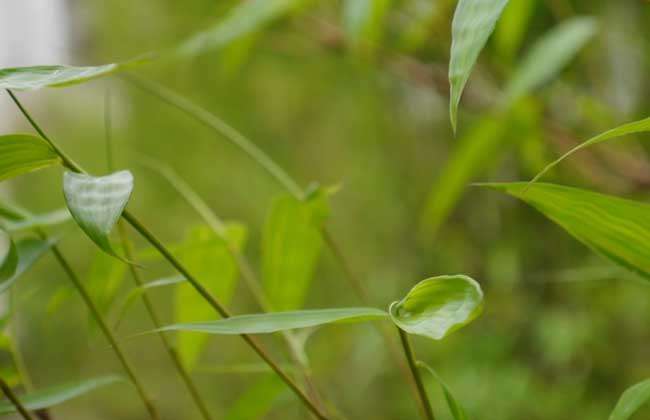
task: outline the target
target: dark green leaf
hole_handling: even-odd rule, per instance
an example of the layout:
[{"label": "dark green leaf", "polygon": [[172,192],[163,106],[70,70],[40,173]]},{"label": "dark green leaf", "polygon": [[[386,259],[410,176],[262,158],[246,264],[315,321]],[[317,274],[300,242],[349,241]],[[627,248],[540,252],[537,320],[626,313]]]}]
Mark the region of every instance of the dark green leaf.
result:
[{"label": "dark green leaf", "polygon": [[628,388],[621,396],[610,416],[608,420],[627,420],[645,404],[650,400],[650,379],[647,379]]},{"label": "dark green leaf", "polygon": [[53,165],[59,162],[58,156],[44,140],[36,136],[25,134],[0,135],[0,181],[19,175]]},{"label": "dark green leaf", "polygon": [[464,410],[454,397],[451,391],[444,381],[443,381],[433,369],[425,363],[421,361],[417,361],[417,365],[426,370],[431,374],[441,387],[445,396],[445,399],[448,405],[449,409],[453,416],[454,420],[467,420],[468,418]]}]

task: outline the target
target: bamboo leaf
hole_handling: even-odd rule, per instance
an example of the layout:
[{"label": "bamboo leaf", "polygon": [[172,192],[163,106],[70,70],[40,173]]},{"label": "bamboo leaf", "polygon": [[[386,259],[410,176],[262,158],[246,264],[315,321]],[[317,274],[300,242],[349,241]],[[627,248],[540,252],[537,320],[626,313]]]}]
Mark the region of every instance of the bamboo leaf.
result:
[{"label": "bamboo leaf", "polygon": [[406,297],[400,301],[392,303],[389,310],[393,322],[401,329],[411,334],[415,334],[439,340],[474,320],[481,313],[483,305],[483,293],[479,284],[470,277],[463,275],[445,275],[430,278],[420,282],[410,290]]},{"label": "bamboo leaf", "polygon": [[597,32],[597,25],[595,19],[588,17],[577,17],[564,22],[551,30],[532,46],[516,69],[505,91],[506,103],[511,104],[521,97],[526,95],[550,79],[568,63]]},{"label": "bamboo leaf", "polygon": [[270,374],[258,381],[246,390],[235,402],[226,413],[225,420],[256,420],[264,417],[270,411],[273,406],[286,392],[286,388],[280,379],[277,375]]},{"label": "bamboo leaf", "polygon": [[10,220],[2,222],[3,228],[10,232],[16,232],[30,230],[37,228],[42,228],[54,226],[68,222],[71,218],[71,215],[67,208],[63,208],[50,212],[42,214],[28,216],[23,219],[15,220],[14,221]]},{"label": "bamboo leaf", "polygon": [[50,166],[59,162],[58,156],[44,140],[36,136],[25,134],[12,134],[0,136],[0,181],[16,176]]},{"label": "bamboo leaf", "polygon": [[120,171],[107,176],[97,177],[65,171],[64,178],[64,193],[67,205],[74,219],[91,240],[107,253],[121,259],[114,250],[109,239],[109,234],[126,206],[133,189],[133,175],[128,171]]},{"label": "bamboo leaf", "polygon": [[[15,255],[17,264],[12,274],[8,278],[0,274],[0,294],[4,293],[7,290],[35,263],[56,243],[55,239],[46,240],[32,239],[21,239],[15,246]],[[4,272],[4,268],[0,272]]]},{"label": "bamboo leaf", "polygon": [[[49,408],[60,404],[88,393],[96,389],[119,382],[124,380],[118,376],[105,376],[92,379],[67,383],[49,387],[19,396],[20,400],[28,410],[37,410]],[[0,401],[0,414],[7,414],[15,412],[15,408],[9,401]]]},{"label": "bamboo leaf", "polygon": [[16,245],[9,234],[3,230],[0,230],[0,283],[3,284],[13,277],[17,269],[19,259]]},{"label": "bamboo leaf", "polygon": [[421,361],[417,361],[417,365],[422,368],[426,370],[431,374],[441,387],[443,391],[444,395],[450,411],[454,419],[455,420],[469,420],[464,410],[454,397],[451,391],[444,381],[439,377],[435,370],[425,363]]},{"label": "bamboo leaf", "polygon": [[643,381],[632,386],[625,391],[621,396],[610,416],[608,420],[627,420],[645,404],[650,400],[650,378]]},{"label": "bamboo leaf", "polygon": [[650,279],[650,249],[647,245],[650,241],[650,205],[580,189],[551,184],[539,183],[530,185],[526,183],[508,183],[504,184],[483,184],[518,198],[534,207],[578,240],[615,263]]},{"label": "bamboo leaf", "polygon": [[371,55],[380,43],[385,19],[391,4],[391,0],[346,0],[344,3],[343,18],[346,35],[348,41],[353,50],[366,53]]},{"label": "bamboo leaf", "polygon": [[456,131],[458,106],[465,86],[475,63],[480,53],[494,29],[495,25],[508,1],[509,0],[460,0],[456,8],[452,23],[452,42],[450,55],[449,71],[450,93],[450,117],[453,130]]},{"label": "bamboo leaf", "polygon": [[235,316],[230,318],[220,320],[196,323],[178,324],[163,327],[161,331],[190,331],[211,334],[231,335],[248,334],[264,334],[288,330],[320,326],[337,322],[361,322],[388,318],[388,314],[381,310],[373,308],[338,308],[336,309],[323,309],[266,313]]}]

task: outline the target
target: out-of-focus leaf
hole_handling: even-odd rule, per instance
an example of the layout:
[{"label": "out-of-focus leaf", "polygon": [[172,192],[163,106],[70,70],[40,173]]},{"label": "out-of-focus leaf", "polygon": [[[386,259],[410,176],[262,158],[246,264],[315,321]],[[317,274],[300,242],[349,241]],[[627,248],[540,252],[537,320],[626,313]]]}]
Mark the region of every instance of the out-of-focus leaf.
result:
[{"label": "out-of-focus leaf", "polygon": [[232,9],[227,16],[208,29],[192,36],[177,47],[176,52],[181,55],[191,56],[212,50],[221,48],[242,37],[255,31],[259,30],[272,21],[282,17],[299,5],[304,0],[251,0],[240,3]]},{"label": "out-of-focus leaf", "polygon": [[[190,232],[184,244],[180,247],[178,254],[181,260],[189,270],[202,279],[204,286],[223,303],[227,304],[234,293],[238,272],[237,265],[228,249],[229,244],[218,236],[209,228],[205,226],[200,226]],[[175,322],[181,322],[200,321],[214,318],[214,309],[206,303],[190,284],[179,284],[176,289],[175,296]],[[208,338],[202,335],[179,333],[177,344],[179,355],[189,370],[194,369]],[[226,226],[226,236],[230,242],[230,246],[240,249],[244,245],[246,233],[245,227],[240,224],[232,223]]]},{"label": "out-of-focus leaf", "polygon": [[140,287],[133,288],[126,296],[123,303],[120,306],[119,313],[116,320],[114,329],[117,330],[122,321],[124,316],[136,300],[138,298],[149,290],[162,287],[179,284],[186,281],[185,277],[178,275],[180,276],[174,276],[152,281],[145,284]]},{"label": "out-of-focus leaf", "polygon": [[[37,410],[49,408],[60,404],[88,393],[98,388],[124,381],[121,377],[112,375],[92,379],[67,383],[46,388],[19,396],[20,400],[28,410]],[[0,414],[7,414],[15,412],[15,408],[9,401],[0,401]]]},{"label": "out-of-focus leaf", "polygon": [[573,148],[559,158],[548,165],[530,181],[533,183],[539,179],[546,173],[565,159],[577,152],[587,147],[612,139],[631,134],[646,132],[650,131],[650,117],[638,121],[630,122],[604,132],[584,142]]},{"label": "out-of-focus leaf", "polygon": [[55,164],[59,162],[58,156],[46,142],[39,137],[27,134],[0,135],[0,181],[19,175],[47,167]]},{"label": "out-of-focus leaf", "polygon": [[[107,313],[115,299],[124,280],[127,267],[125,263],[112,257],[101,250],[97,250],[92,260],[87,276],[86,282],[94,300],[102,313]],[[90,321],[89,325],[93,328],[96,328],[96,323]]]},{"label": "out-of-focus leaf", "polygon": [[521,61],[506,88],[505,93],[506,104],[511,104],[519,98],[528,94],[541,85],[549,80],[565,66],[597,32],[597,25],[595,19],[588,17],[577,17],[569,20],[552,29],[533,45]]},{"label": "out-of-focus leaf", "polygon": [[650,249],[647,245],[650,241],[650,205],[580,189],[545,183],[528,184],[524,183],[505,183],[503,184],[483,184],[505,192],[524,201],[534,207],[577,239],[592,249],[615,263],[650,279]]},{"label": "out-of-focus leaf", "polygon": [[249,334],[264,334],[295,329],[314,327],[339,322],[361,322],[388,318],[387,312],[373,308],[337,308],[335,309],[323,309],[266,313],[235,316],[230,318],[206,322],[179,324],[170,325],[162,328],[163,331],[185,331],[200,332],[210,334],[230,335]]},{"label": "out-of-focus leaf", "polygon": [[67,208],[65,208],[42,214],[33,215],[20,220],[2,222],[2,226],[8,231],[13,232],[29,230],[37,228],[41,228],[59,225],[68,221],[72,218]]},{"label": "out-of-focus leaf", "polygon": [[504,10],[495,30],[494,39],[496,48],[501,56],[510,60],[516,55],[523,41],[529,23],[537,4],[537,0],[529,0],[525,1],[513,1],[508,3]]},{"label": "out-of-focus leaf", "polygon": [[389,10],[391,4],[391,0],[346,0],[344,3],[344,12],[343,21],[347,39],[352,49],[358,52],[363,52],[367,54],[372,54],[379,45],[385,22],[385,18]]},{"label": "out-of-focus leaf", "polygon": [[415,334],[439,340],[474,320],[481,313],[483,305],[483,293],[479,284],[470,277],[463,275],[444,275],[427,279],[420,282],[410,290],[406,297],[400,301],[392,303],[389,310],[391,318],[398,327],[411,334]]},{"label": "out-of-focus leaf", "polygon": [[262,418],[266,415],[286,391],[286,387],[282,382],[277,375],[270,374],[257,382],[247,389],[235,402],[226,413],[225,420],[254,420]]},{"label": "out-of-focus leaf", "polygon": [[435,370],[422,361],[417,361],[417,365],[426,370],[431,374],[441,387],[443,391],[446,400],[450,411],[454,419],[455,420],[467,420],[468,418],[464,410],[454,397],[451,391],[444,381],[439,377]]},{"label": "out-of-focus leaf", "polygon": [[43,255],[56,243],[56,239],[45,240],[33,239],[23,239],[17,242],[15,246],[15,254],[17,264],[12,274],[8,277],[0,276],[0,294],[7,290]]},{"label": "out-of-focus leaf", "polygon": [[622,394],[614,409],[610,415],[609,420],[627,420],[645,404],[650,400],[650,379],[647,379],[630,387]]},{"label": "out-of-focus leaf", "polygon": [[329,211],[326,191],[319,190],[303,201],[290,196],[282,196],[274,203],[264,227],[262,239],[262,262],[263,284],[272,307],[276,310],[293,310],[302,307],[311,282],[316,264],[322,248],[322,237],[321,230]]},{"label": "out-of-focus leaf", "polygon": [[0,283],[4,284],[13,277],[17,269],[19,259],[16,245],[9,234],[3,230],[0,230]]},{"label": "out-of-focus leaf", "polygon": [[458,106],[465,86],[475,63],[480,53],[487,41],[508,0],[460,0],[457,5],[452,24],[452,41],[449,68],[450,96],[450,117],[453,130],[456,131]]},{"label": "out-of-focus leaf", "polygon": [[5,202],[0,202],[0,217],[5,219],[9,221],[16,221],[23,220],[25,217],[27,212],[23,209],[22,209],[15,205]]},{"label": "out-of-focus leaf", "polygon": [[66,203],[74,219],[91,240],[107,253],[121,259],[110,244],[109,234],[126,206],[132,191],[134,182],[132,174],[128,171],[122,171],[101,177],[97,177],[65,171],[63,185]]}]

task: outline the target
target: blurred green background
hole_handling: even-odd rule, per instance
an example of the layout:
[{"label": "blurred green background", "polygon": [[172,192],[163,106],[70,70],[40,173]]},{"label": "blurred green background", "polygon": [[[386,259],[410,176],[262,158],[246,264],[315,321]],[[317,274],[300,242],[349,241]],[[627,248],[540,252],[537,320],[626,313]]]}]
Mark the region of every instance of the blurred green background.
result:
[{"label": "blurred green background", "polygon": [[[474,420],[606,419],[621,391],[650,375],[650,291],[647,284],[593,254],[531,208],[498,193],[470,185],[474,181],[527,180],[560,153],[606,128],[647,116],[650,105],[650,5],[647,1],[512,0],[481,56],[461,102],[459,133],[454,137],[449,124],[447,71],[453,0],[386,0],[359,23],[350,4],[364,1],[309,0],[234,43],[190,57],[161,59],[133,70],[176,90],[227,121],[255,142],[302,184],[340,185],[327,223],[352,269],[369,290],[372,305],[384,308],[420,280],[438,274],[466,273],[479,280],[486,294],[485,312],[476,322],[441,342],[414,338],[417,356],[437,369]],[[202,195],[220,217],[247,225],[245,252],[259,274],[261,229],[274,198],[284,193],[254,162],[213,132],[120,79],[112,78],[78,86],[21,94],[52,137],[95,174],[106,174],[104,135],[104,93],[112,90],[114,151],[117,167],[133,170],[137,184],[129,208],[167,242],[176,244],[201,220],[159,176],[140,165],[142,155],[166,162]],[[97,333],[82,304],[52,257],[46,256],[16,288],[18,339],[29,371],[37,387],[120,370],[105,340]],[[166,48],[221,20],[238,1],[116,1],[65,3],[73,64],[116,62]],[[411,392],[374,327],[361,325],[327,327],[316,333],[307,346],[316,381],[324,396],[350,419],[410,419],[419,416]],[[309,418],[293,396],[277,385],[238,338],[212,337],[193,374],[216,416],[221,419],[254,386],[278,395],[266,419]],[[555,25],[578,15],[598,18],[598,33],[555,78],[506,112],[497,112],[499,93],[527,49]],[[646,201],[650,177],[647,149],[640,136],[580,153],[551,174],[547,179]],[[157,338],[128,336],[152,328],[140,304],[134,305],[117,331],[166,420],[199,418]],[[58,419],[143,419],[144,413],[129,385],[114,385],[52,410]],[[37,212],[63,207],[60,169],[48,169],[2,184],[3,196]],[[338,263],[324,247],[305,307],[312,308],[360,305]],[[85,281],[107,285],[91,273],[101,255],[77,227],[69,226],[61,246]],[[241,281],[230,307],[236,314],[259,311]],[[3,133],[30,130],[4,97]],[[173,290],[161,289],[151,293],[166,322],[172,322]],[[451,419],[437,384],[425,376],[439,418]],[[145,264],[144,276],[150,281],[174,273],[170,267],[154,260]],[[279,338],[262,338],[279,360],[287,360]],[[128,277],[120,286],[114,302],[119,303],[132,287]],[[1,353],[2,372],[12,371],[10,355]],[[106,308],[107,316],[115,321],[119,304]]]}]

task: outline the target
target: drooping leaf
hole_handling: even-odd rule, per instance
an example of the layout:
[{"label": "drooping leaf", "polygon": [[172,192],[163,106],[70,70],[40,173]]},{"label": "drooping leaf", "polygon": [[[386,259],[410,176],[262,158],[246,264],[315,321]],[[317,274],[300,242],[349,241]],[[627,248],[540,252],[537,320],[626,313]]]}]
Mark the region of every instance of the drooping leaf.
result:
[{"label": "drooping leaf", "polygon": [[361,322],[388,318],[388,314],[381,310],[373,308],[339,308],[335,309],[323,309],[265,313],[235,316],[230,318],[212,321],[196,323],[177,324],[163,327],[162,331],[189,331],[225,335],[254,334],[264,334],[288,330],[320,326],[337,322]]},{"label": "drooping leaf", "polygon": [[[226,226],[226,236],[231,244],[218,237],[209,227],[201,226],[191,231],[177,253],[181,260],[190,271],[202,279],[203,285],[224,304],[228,304],[234,292],[238,275],[238,267],[228,248],[229,244],[239,250],[244,245],[246,233],[244,226],[240,224],[232,223]],[[182,323],[215,318],[214,309],[206,303],[190,284],[181,283],[176,286],[175,297],[175,322]],[[206,336],[195,334],[180,333],[177,338],[178,352],[186,367],[191,370],[195,367],[207,341]]]},{"label": "drooping leaf", "polygon": [[452,24],[452,42],[450,56],[449,71],[450,93],[450,117],[453,130],[456,131],[458,106],[465,86],[475,63],[480,53],[494,29],[496,23],[509,0],[460,0],[457,5]]},{"label": "drooping leaf", "polygon": [[176,52],[181,55],[186,55],[190,56],[221,48],[246,35],[259,30],[269,23],[285,15],[302,2],[302,0],[252,0],[240,3],[232,9],[227,16],[209,28],[192,36],[177,47]]},{"label": "drooping leaf", "polygon": [[265,223],[262,238],[262,264],[263,284],[272,307],[276,310],[294,310],[302,307],[313,276],[316,264],[322,248],[322,238],[321,229],[329,211],[326,192],[318,191],[305,200],[299,200],[291,196],[283,196],[275,202]]},{"label": "drooping leaf", "polygon": [[511,104],[519,98],[528,94],[559,72],[582,48],[597,32],[597,25],[595,19],[588,17],[577,17],[564,22],[551,30],[535,43],[522,59],[505,90],[506,103]]},{"label": "drooping leaf", "polygon": [[66,203],[73,217],[77,223],[93,242],[110,255],[120,258],[115,251],[110,243],[109,234],[126,206],[133,189],[133,175],[128,171],[120,171],[107,176],[97,177],[65,171],[63,185]]},{"label": "drooping leaf", "polygon": [[0,283],[4,283],[13,277],[17,269],[19,259],[16,246],[10,235],[3,230],[0,230]]},{"label": "drooping leaf", "polygon": [[346,35],[348,41],[352,49],[358,52],[362,52],[371,55],[380,43],[386,16],[389,10],[391,4],[391,0],[346,0],[344,3],[343,18]]},{"label": "drooping leaf", "polygon": [[262,418],[270,411],[273,406],[287,391],[284,385],[277,375],[269,374],[251,386],[239,397],[226,413],[225,420],[254,420]]},{"label": "drooping leaf", "polygon": [[650,241],[650,220],[647,215],[650,210],[650,205],[580,189],[545,183],[506,183],[484,185],[503,191],[528,203],[561,227],[578,240],[615,263],[650,279],[650,249],[647,245]]},{"label": "drooping leaf", "polygon": [[0,181],[29,172],[44,168],[55,164],[59,162],[58,156],[46,142],[42,138],[27,134],[0,135]]},{"label": "drooping leaf", "polygon": [[622,394],[614,409],[610,415],[609,420],[627,420],[644,405],[650,400],[650,379],[647,379],[630,387]]},{"label": "drooping leaf", "polygon": [[[119,382],[124,380],[118,376],[105,376],[87,380],[71,382],[46,388],[19,396],[20,400],[28,410],[37,410],[49,408],[60,404],[88,393],[96,389]],[[15,412],[15,408],[9,401],[0,401],[0,414],[7,414]]]},{"label": "drooping leaf", "polygon": [[7,290],[41,257],[56,243],[56,239],[43,240],[30,238],[18,241],[15,247],[17,265],[12,275],[8,277],[1,276],[0,280],[0,294],[5,292]]},{"label": "drooping leaf", "polygon": [[561,162],[575,153],[585,148],[609,140],[631,134],[646,132],[650,131],[650,117],[641,120],[628,123],[622,125],[604,132],[578,145],[567,152],[559,158],[548,165],[530,181],[534,183],[550,170]]},{"label": "drooping leaf", "polygon": [[470,277],[463,275],[444,275],[427,279],[420,282],[410,290],[406,297],[400,301],[391,304],[389,312],[394,323],[400,328],[408,333],[420,335],[438,340],[442,339],[452,332],[466,325],[480,315],[483,305],[483,293],[479,284]]},{"label": "drooping leaf", "polygon": [[417,361],[417,365],[422,368],[426,370],[431,374],[441,387],[443,391],[444,395],[450,411],[454,419],[455,420],[467,420],[468,418],[464,410],[454,397],[451,391],[444,381],[439,377],[435,370],[422,361]]},{"label": "drooping leaf", "polygon": [[15,232],[47,227],[54,226],[67,222],[72,218],[67,208],[65,208],[42,214],[34,215],[19,220],[2,222],[2,226],[9,232]]}]

